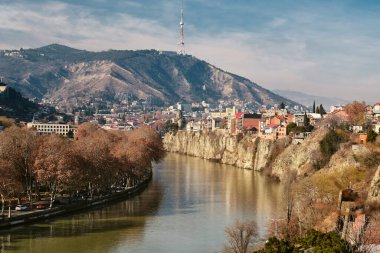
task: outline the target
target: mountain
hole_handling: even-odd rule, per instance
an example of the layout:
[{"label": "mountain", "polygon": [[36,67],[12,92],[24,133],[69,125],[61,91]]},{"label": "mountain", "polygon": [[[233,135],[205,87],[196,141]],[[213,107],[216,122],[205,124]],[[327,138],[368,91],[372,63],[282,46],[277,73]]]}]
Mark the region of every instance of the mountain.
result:
[{"label": "mountain", "polygon": [[335,105],[343,105],[351,102],[349,101],[338,98],[334,98],[319,96],[311,95],[296,91],[288,90],[281,90],[277,89],[272,91],[275,92],[275,93],[294,101],[309,107],[312,106],[314,101],[315,101],[317,106],[318,105],[323,104],[324,108],[328,109],[330,106]]},{"label": "mountain", "polygon": [[32,102],[25,98],[18,92],[11,87],[7,87],[3,83],[0,82],[0,87],[6,87],[5,89],[0,89],[0,116],[6,116],[12,118],[23,120],[31,119],[34,113],[38,111],[38,105]]},{"label": "mountain", "polygon": [[189,55],[178,55],[172,52],[161,52],[153,50],[127,51],[112,50],[100,52],[92,52],[75,49],[60,45],[55,44],[35,49],[7,50],[0,52],[0,72],[11,86],[30,97],[53,99],[62,103],[75,102],[78,98],[99,97],[111,101],[127,95],[137,99],[152,100],[162,104],[167,104],[180,101],[191,102],[207,101],[211,103],[221,99],[227,100],[238,99],[249,101],[258,106],[262,104],[272,105],[282,103],[292,106],[297,104],[270,91],[245,78],[226,72],[206,62]]}]

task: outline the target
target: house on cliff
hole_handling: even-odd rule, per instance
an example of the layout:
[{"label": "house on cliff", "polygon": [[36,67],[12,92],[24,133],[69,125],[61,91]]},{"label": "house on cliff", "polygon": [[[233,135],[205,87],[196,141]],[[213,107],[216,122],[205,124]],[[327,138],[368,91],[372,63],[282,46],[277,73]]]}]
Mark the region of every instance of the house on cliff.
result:
[{"label": "house on cliff", "polygon": [[378,103],[376,103],[373,107],[373,116],[374,122],[376,122],[380,124],[380,102]]},{"label": "house on cliff", "polygon": [[236,113],[236,117],[235,117],[237,128],[238,130],[243,132],[248,131],[258,131],[260,125],[261,115],[259,114],[254,114],[240,113]]}]

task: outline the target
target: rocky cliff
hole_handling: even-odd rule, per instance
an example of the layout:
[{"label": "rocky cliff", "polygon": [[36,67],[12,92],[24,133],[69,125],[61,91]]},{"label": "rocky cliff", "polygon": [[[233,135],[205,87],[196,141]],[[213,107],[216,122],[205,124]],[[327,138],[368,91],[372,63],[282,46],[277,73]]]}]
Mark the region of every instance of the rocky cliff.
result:
[{"label": "rocky cliff", "polygon": [[331,132],[328,128],[321,127],[312,133],[302,144],[295,145],[291,145],[288,138],[273,141],[261,138],[256,135],[241,135],[233,136],[219,132],[193,132],[179,131],[175,133],[167,133],[163,140],[165,149],[169,152],[175,152],[198,157],[219,162],[224,164],[228,164],[243,168],[261,171],[265,169],[266,174],[269,174],[282,180],[289,174],[295,174],[299,177],[303,177],[311,175],[318,171],[322,173],[327,172],[341,172],[347,169],[354,168],[368,168],[374,166],[376,161],[369,164],[369,158],[375,156],[373,152],[365,146],[361,145],[353,145],[348,140],[341,143],[334,143],[337,149],[329,157],[322,153],[320,142],[328,137],[328,133]]},{"label": "rocky cliff", "polygon": [[280,178],[280,179],[287,175],[290,171],[296,172],[297,176],[304,176],[315,172],[316,168],[322,159],[322,155],[320,150],[320,146],[319,142],[327,135],[328,129],[321,128],[313,133],[310,137],[306,138],[302,144],[298,145],[292,145],[288,147],[281,153],[277,157],[273,163],[272,168],[272,175]]},{"label": "rocky cliff", "polygon": [[371,201],[375,201],[379,202],[380,200],[380,166],[379,166],[376,172],[374,177],[373,177],[368,195],[368,200]]},{"label": "rocky cliff", "polygon": [[213,132],[209,133],[178,131],[180,132],[166,134],[163,141],[165,149],[170,152],[175,152],[198,157],[210,160],[217,161],[221,163],[232,165],[242,168],[251,169],[259,171],[266,167],[270,157],[273,145],[273,142],[269,140],[261,139],[254,135],[238,136],[225,135],[225,134]]},{"label": "rocky cliff", "polygon": [[170,133],[166,134],[163,141],[165,149],[170,152],[175,152],[220,162],[220,163],[233,165],[238,167],[260,171],[264,169],[272,175],[281,179],[288,175],[290,171],[295,171],[298,176],[302,176],[314,173],[322,159],[319,142],[325,136],[328,131],[327,129],[319,129],[310,137],[306,139],[304,143],[297,145],[289,145],[289,141],[285,139],[274,141],[261,138],[256,135],[234,136],[216,132],[193,132],[179,131],[176,133]]}]

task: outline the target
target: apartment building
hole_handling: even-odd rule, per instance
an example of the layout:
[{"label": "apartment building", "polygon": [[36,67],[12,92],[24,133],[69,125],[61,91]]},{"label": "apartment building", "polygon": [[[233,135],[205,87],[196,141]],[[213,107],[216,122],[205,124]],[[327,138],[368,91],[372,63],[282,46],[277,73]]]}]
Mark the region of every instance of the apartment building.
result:
[{"label": "apartment building", "polygon": [[27,123],[27,128],[29,129],[34,128],[37,132],[38,133],[43,135],[56,134],[67,136],[67,134],[71,131],[75,135],[77,130],[76,126],[71,125],[67,124],[57,124],[45,123],[41,123],[29,122],[31,123]]}]

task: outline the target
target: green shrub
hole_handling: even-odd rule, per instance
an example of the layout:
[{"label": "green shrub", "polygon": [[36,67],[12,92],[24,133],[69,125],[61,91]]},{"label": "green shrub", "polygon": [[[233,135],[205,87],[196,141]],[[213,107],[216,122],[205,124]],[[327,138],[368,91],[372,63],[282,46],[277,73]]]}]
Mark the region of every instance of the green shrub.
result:
[{"label": "green shrub", "polygon": [[310,230],[305,237],[298,240],[297,242],[302,248],[307,249],[313,248],[312,252],[349,252],[349,243],[341,239],[339,235],[335,232],[322,233],[314,230]]},{"label": "green shrub", "polygon": [[276,238],[277,237],[272,237],[268,239],[268,240],[265,244],[264,248],[256,252],[259,253],[270,253],[274,252],[289,253],[293,252],[294,248],[294,246],[292,246],[290,242],[282,239],[281,240]]},{"label": "green shrub", "polygon": [[286,132],[287,136],[290,132],[294,132],[292,131],[297,127],[296,123],[291,123],[287,125],[286,128]]},{"label": "green shrub", "polygon": [[375,142],[378,135],[374,130],[370,129],[367,132],[367,136],[366,141],[369,142]]},{"label": "green shrub", "polygon": [[305,237],[300,238],[293,244],[286,240],[281,239],[281,240],[275,237],[269,238],[262,250],[256,251],[258,253],[288,253],[305,252],[306,250],[309,252],[331,252],[331,253],[335,252],[346,253],[351,252],[349,243],[341,239],[339,235],[335,232],[323,233],[313,230],[307,232]]},{"label": "green shrub", "polygon": [[347,141],[347,139],[343,136],[339,134],[335,131],[334,130],[330,130],[323,139],[319,142],[322,154],[323,154],[325,159],[327,160],[331,159],[330,158],[339,148],[340,143]]}]

